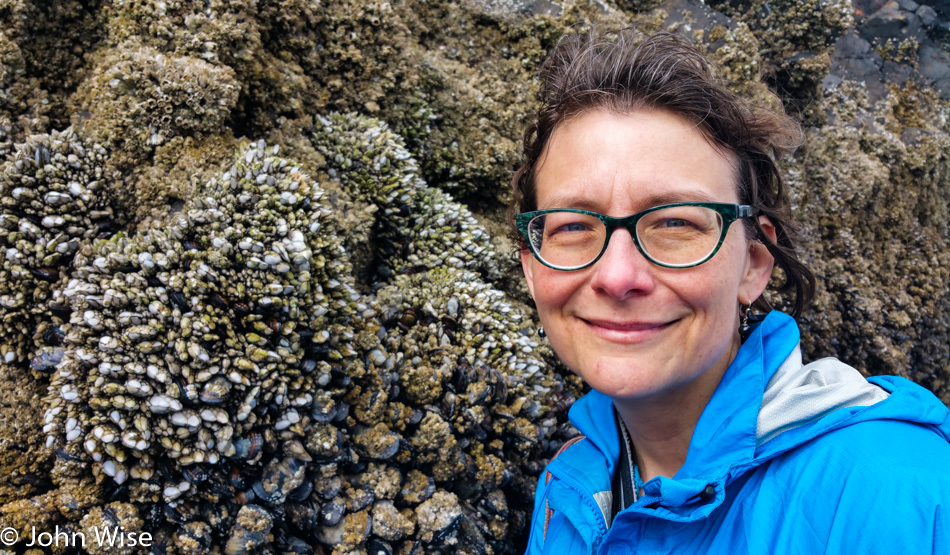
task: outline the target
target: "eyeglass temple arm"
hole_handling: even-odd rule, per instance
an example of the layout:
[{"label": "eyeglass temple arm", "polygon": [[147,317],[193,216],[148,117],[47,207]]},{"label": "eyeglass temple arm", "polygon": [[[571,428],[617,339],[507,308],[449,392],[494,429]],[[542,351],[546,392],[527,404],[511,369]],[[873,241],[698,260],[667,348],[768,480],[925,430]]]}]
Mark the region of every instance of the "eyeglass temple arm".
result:
[{"label": "eyeglass temple arm", "polygon": [[750,217],[758,214],[760,211],[758,207],[747,205],[737,205],[737,219],[741,219]]}]

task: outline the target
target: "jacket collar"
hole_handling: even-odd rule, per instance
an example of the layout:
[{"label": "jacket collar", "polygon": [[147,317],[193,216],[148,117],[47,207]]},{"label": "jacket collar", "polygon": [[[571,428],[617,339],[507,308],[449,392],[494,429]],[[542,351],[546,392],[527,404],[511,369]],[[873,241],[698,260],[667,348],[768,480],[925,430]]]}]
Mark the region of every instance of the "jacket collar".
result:
[{"label": "jacket collar", "polygon": [[796,348],[801,337],[796,323],[789,315],[776,311],[771,311],[741,347],[724,375],[699,420],[693,434],[685,464],[674,478],[679,479],[701,478],[707,479],[723,477],[725,469],[750,461],[755,457],[757,420],[766,385],[776,371]]},{"label": "jacket collar", "polygon": [[[678,508],[691,503],[709,485],[714,485],[716,498],[694,517],[704,516],[722,501],[724,488],[730,476],[730,469],[751,464],[756,451],[756,421],[765,387],[772,375],[797,346],[800,336],[795,321],[783,313],[772,311],[760,324],[741,347],[702,414],[693,435],[685,464],[673,478],[658,477],[644,484],[644,502],[660,501],[663,508],[674,512],[666,517],[678,520],[692,520]],[[590,446],[603,456],[604,465],[593,469],[589,458],[584,472],[576,477],[590,493],[608,489],[620,454],[619,433],[613,414],[613,404],[610,398],[598,391],[592,391],[572,405],[568,416],[576,428],[590,440]],[[568,450],[554,462],[555,469],[560,463],[572,466],[582,463],[571,459],[590,455]]]}]

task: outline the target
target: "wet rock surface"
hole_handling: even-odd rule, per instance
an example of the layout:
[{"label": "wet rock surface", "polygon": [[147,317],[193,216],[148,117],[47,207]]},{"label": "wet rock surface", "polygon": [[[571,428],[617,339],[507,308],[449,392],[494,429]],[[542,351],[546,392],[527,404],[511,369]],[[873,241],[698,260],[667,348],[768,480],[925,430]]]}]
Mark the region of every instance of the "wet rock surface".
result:
[{"label": "wet rock surface", "polygon": [[7,2],[0,5],[0,247],[0,399],[0,527],[87,530],[103,526],[152,535],[154,553],[513,553],[523,550],[534,485],[545,460],[571,432],[565,411],[582,390],[540,338],[521,279],[517,254],[502,222],[521,129],[533,106],[531,74],[564,29],[636,24],[646,31],[667,28],[689,34],[717,61],[731,86],[801,116],[807,142],[783,167],[805,235],[804,253],[819,277],[819,294],[801,325],[807,356],[836,355],[867,373],[905,374],[950,402],[948,107],[950,14],[944,5],[906,1],[796,2],[674,0],[623,2],[472,1],[440,5],[269,0],[262,2]]}]

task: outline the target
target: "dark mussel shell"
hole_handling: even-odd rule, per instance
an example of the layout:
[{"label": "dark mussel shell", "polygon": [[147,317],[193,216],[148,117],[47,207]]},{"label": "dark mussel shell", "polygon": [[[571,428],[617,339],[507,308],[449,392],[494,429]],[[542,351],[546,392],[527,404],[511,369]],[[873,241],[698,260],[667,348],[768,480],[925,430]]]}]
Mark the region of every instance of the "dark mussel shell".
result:
[{"label": "dark mussel shell", "polygon": [[222,310],[227,310],[229,307],[229,303],[225,297],[218,293],[211,293],[209,296],[210,301],[213,306]]},{"label": "dark mussel shell", "polygon": [[239,458],[250,459],[255,459],[260,453],[263,447],[264,441],[263,437],[260,433],[252,432],[243,437],[239,438],[233,442],[235,449],[235,456]]},{"label": "dark mussel shell", "polygon": [[337,497],[343,486],[343,480],[338,476],[333,475],[331,476],[321,477],[316,480],[314,484],[315,493],[323,500],[331,500]]},{"label": "dark mussel shell", "polygon": [[37,371],[44,372],[53,372],[57,366],[62,360],[64,356],[64,349],[56,348],[51,350],[45,350],[30,360],[30,368]]},{"label": "dark mussel shell", "polygon": [[324,525],[329,526],[333,526],[339,523],[345,514],[346,510],[346,503],[342,498],[337,497],[322,506],[320,511],[321,519]]},{"label": "dark mussel shell", "polygon": [[452,384],[457,393],[464,393],[467,389],[472,381],[476,379],[475,371],[465,357],[458,357],[457,365],[453,372],[453,377]]},{"label": "dark mussel shell", "polygon": [[209,466],[201,464],[193,464],[183,468],[182,473],[185,479],[192,484],[198,484],[207,480],[211,474]]},{"label": "dark mussel shell", "polygon": [[286,515],[289,522],[300,531],[307,534],[311,533],[320,524],[321,518],[321,505],[312,498],[294,503],[288,503],[286,506]]},{"label": "dark mussel shell", "polygon": [[47,326],[42,333],[43,342],[48,346],[61,346],[64,338],[65,338],[65,333],[61,326]]},{"label": "dark mussel shell", "polygon": [[477,506],[479,512],[492,518],[497,518],[503,520],[507,520],[509,512],[507,500],[504,494],[501,490],[497,489],[489,492],[480,499]]},{"label": "dark mussel shell", "polygon": [[38,268],[30,268],[29,270],[34,277],[43,281],[54,282],[58,281],[60,277],[60,273],[57,269],[46,267],[40,267]]},{"label": "dark mussel shell", "polygon": [[291,491],[287,495],[287,500],[299,503],[309,498],[313,490],[313,483],[309,480],[305,480],[301,485]]},{"label": "dark mussel shell", "polygon": [[372,504],[375,500],[375,495],[370,491],[362,489],[354,489],[356,490],[349,491],[346,500],[346,511],[352,513],[359,512]]},{"label": "dark mussel shell", "polygon": [[225,546],[225,551],[226,555],[248,555],[257,552],[257,548],[265,542],[266,538],[265,534],[261,532],[241,529],[235,531],[229,538]]},{"label": "dark mussel shell", "polygon": [[388,543],[377,538],[373,537],[368,540],[366,544],[366,555],[394,555],[393,547]]},{"label": "dark mussel shell", "polygon": [[189,312],[190,310],[187,300],[184,294],[180,291],[170,291],[169,294],[169,298],[174,305],[183,313]]},{"label": "dark mussel shell", "polygon": [[238,301],[232,304],[232,309],[237,317],[242,317],[246,316],[250,314],[251,310],[250,306],[246,303]]},{"label": "dark mussel shell", "polygon": [[305,541],[295,536],[288,536],[281,544],[281,553],[292,555],[314,555],[314,549]]},{"label": "dark mussel shell", "polygon": [[320,344],[312,344],[308,345],[305,352],[308,358],[312,358],[317,361],[328,360],[331,350],[331,346],[325,343]]},{"label": "dark mussel shell", "polygon": [[200,400],[207,404],[220,404],[226,402],[230,394],[232,387],[232,382],[224,376],[217,376],[205,383],[199,395]]}]

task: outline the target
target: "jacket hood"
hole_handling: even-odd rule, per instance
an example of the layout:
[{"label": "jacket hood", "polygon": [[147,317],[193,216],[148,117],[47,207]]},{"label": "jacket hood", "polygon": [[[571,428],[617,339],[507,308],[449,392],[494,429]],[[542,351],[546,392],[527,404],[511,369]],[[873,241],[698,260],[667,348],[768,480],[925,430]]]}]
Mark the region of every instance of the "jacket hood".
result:
[{"label": "jacket hood", "polygon": [[[725,487],[742,474],[793,448],[836,429],[869,420],[892,419],[908,421],[931,427],[946,440],[950,440],[950,411],[929,391],[905,379],[891,376],[866,379],[856,370],[834,359],[824,359],[802,366],[798,327],[790,316],[773,310],[761,323],[741,347],[703,412],[694,431],[685,463],[673,478],[658,477],[644,483],[645,503],[654,505],[653,514],[675,521],[689,521],[704,517],[723,501]],[[569,449],[548,468],[557,474],[560,465],[569,473],[571,466],[582,464],[585,449],[596,449],[602,453],[606,467],[591,473],[589,467],[578,485],[601,496],[610,490],[610,480],[620,453],[619,434],[610,398],[593,390],[574,404],[569,414],[572,423],[589,441],[583,449]],[[695,503],[702,491],[711,485],[716,490],[715,499],[708,503]],[[608,508],[603,517],[609,522]]]}]

